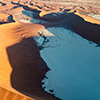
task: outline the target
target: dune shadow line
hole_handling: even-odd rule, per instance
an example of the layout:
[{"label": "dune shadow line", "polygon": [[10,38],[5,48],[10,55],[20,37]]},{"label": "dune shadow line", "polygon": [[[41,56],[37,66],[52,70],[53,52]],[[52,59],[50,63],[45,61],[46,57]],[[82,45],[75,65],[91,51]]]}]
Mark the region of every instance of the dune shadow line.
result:
[{"label": "dune shadow line", "polygon": [[[11,79],[11,83],[12,87],[20,92],[25,94],[29,96],[31,96],[37,100],[40,100],[44,97],[48,95],[48,96],[53,97],[52,95],[46,93],[42,88],[42,82],[41,82],[44,78],[46,73],[49,69],[46,64],[42,59],[40,56],[37,46],[34,40],[32,39],[34,38],[25,38],[27,39],[23,39],[20,43],[17,43],[11,46],[6,49],[7,51],[8,57],[12,68]],[[38,99],[36,98],[37,96],[41,98],[41,99]],[[46,100],[45,98],[44,100]]]}]

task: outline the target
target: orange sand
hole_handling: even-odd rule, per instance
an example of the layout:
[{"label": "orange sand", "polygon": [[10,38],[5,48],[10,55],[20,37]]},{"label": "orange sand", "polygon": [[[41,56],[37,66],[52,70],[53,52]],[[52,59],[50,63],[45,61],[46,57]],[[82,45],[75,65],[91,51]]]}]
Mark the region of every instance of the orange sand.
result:
[{"label": "orange sand", "polygon": [[[0,37],[0,53],[1,51],[0,60],[0,86],[8,90],[5,90],[5,96],[7,91],[12,91],[12,92],[17,95],[17,94],[24,95],[22,93],[23,93],[28,96],[32,97],[33,99],[40,100],[59,100],[51,95],[45,92],[44,91],[41,86],[41,81],[43,78],[48,68],[46,68],[46,65],[41,58],[38,51],[37,47],[35,43],[31,37],[36,36],[38,35],[38,31],[45,28],[44,27],[44,26],[37,24],[29,24],[14,22],[16,23],[12,23],[0,25],[0,32],[1,30]],[[25,67],[26,68],[29,67],[28,69],[24,71]],[[30,66],[34,66],[31,69],[30,68]],[[14,94],[12,94],[8,96],[12,96]],[[28,67],[27,64],[30,64]],[[12,51],[9,49],[13,49]],[[43,68],[40,66],[44,66]],[[18,46],[18,48],[15,47]],[[21,63],[19,62],[20,60],[21,62]],[[42,73],[43,75],[43,76],[41,75]],[[17,90],[18,88],[18,91],[15,91]],[[26,46],[23,45],[25,44]],[[14,99],[9,99],[12,100]],[[29,68],[30,70],[28,70]],[[29,71],[31,70],[31,72]],[[19,91],[21,92],[17,92]],[[0,94],[2,94],[3,92]],[[22,98],[21,100],[23,100]],[[26,98],[25,100],[27,100]],[[30,43],[27,43],[28,42]],[[16,68],[17,67],[19,68]],[[18,82],[15,82],[16,81]]]},{"label": "orange sand", "polygon": [[10,91],[1,87],[0,88],[0,100],[36,100],[34,99],[33,99],[21,94],[21,95]]},{"label": "orange sand", "polygon": [[[44,77],[45,73],[49,70],[48,69],[45,63],[40,56],[39,53],[38,49],[35,42],[31,38],[38,35],[38,31],[45,28],[45,26],[37,24],[31,24],[19,23],[17,19],[14,17],[16,13],[24,9],[23,7],[26,6],[30,8],[27,10],[36,10],[40,11],[40,12],[39,16],[42,17],[48,14],[55,12],[59,12],[59,9],[52,5],[53,6],[50,5],[51,8],[48,7],[48,8],[43,5],[40,4],[38,8],[37,5],[39,4],[32,6],[31,6],[28,4],[20,3],[21,8],[11,9],[16,6],[16,4],[14,5],[9,2],[9,4],[6,0],[2,0],[2,2],[5,1],[7,2],[5,6],[1,6],[0,8],[1,10],[0,12],[6,12],[4,13],[0,13],[0,22],[7,22],[9,14],[12,14],[14,18],[13,19],[17,22],[6,24],[4,24],[0,25],[0,100],[31,100],[31,99],[26,97],[25,95],[29,96],[33,98],[33,100],[59,100],[46,92],[45,93],[41,86],[41,81]],[[86,21],[91,23],[100,24],[100,21],[96,20],[85,15],[80,14],[78,11],[75,14],[81,17]],[[74,9],[73,9],[70,11],[65,13],[70,13],[74,12]],[[19,74],[18,76],[17,73],[22,75],[21,79]],[[64,8],[61,10],[64,11]],[[15,1],[19,2],[17,0]],[[48,6],[48,5],[49,4],[45,5]],[[39,8],[40,6],[41,8],[41,9]],[[29,67],[32,66],[32,68]],[[28,75],[29,73],[29,77]]]},{"label": "orange sand", "polygon": [[75,14],[81,17],[86,21],[94,24],[100,24],[100,21],[90,17],[85,15],[83,15],[78,12],[75,13]]},{"label": "orange sand", "polygon": [[42,17],[48,14],[56,12],[59,12],[59,9],[55,9],[57,10],[46,11],[44,10],[40,12],[39,16]]},{"label": "orange sand", "polygon": [[[11,23],[9,24],[0,25],[0,53],[1,51],[0,60],[0,67],[1,65],[0,72],[0,86],[2,86],[14,92],[17,92],[12,88],[11,87],[10,77],[12,70],[8,57],[6,50],[6,48],[10,46],[20,42],[22,38],[28,37],[26,38],[37,35],[38,28],[39,29],[40,29],[44,28],[44,27],[40,25],[37,25],[38,26],[36,30],[35,24],[34,27],[31,27],[24,24],[24,25],[20,23]],[[18,30],[15,28],[20,27],[24,30],[19,30],[19,32],[15,32]],[[33,35],[32,33],[32,29],[33,31],[35,27],[35,30]],[[17,30],[12,30],[15,29]],[[40,26],[40,28],[38,27]],[[30,32],[31,30],[31,34]],[[8,84],[5,84],[6,83]]]}]

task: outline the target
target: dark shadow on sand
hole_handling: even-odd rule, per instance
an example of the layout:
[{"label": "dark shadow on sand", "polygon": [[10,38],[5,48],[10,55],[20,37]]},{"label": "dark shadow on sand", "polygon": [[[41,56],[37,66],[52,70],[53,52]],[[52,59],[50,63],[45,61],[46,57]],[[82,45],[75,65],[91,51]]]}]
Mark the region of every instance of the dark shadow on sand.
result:
[{"label": "dark shadow on sand", "polygon": [[5,7],[6,3],[4,3],[0,1],[0,3],[1,3],[3,7],[4,5]]},{"label": "dark shadow on sand", "polygon": [[[33,38],[25,38],[27,39],[23,39],[21,42],[11,46],[7,48],[7,52],[10,63],[12,67],[11,80],[12,87],[22,93],[32,97],[36,99],[37,100],[47,100],[44,98],[48,97],[53,98],[54,96],[49,94],[45,92],[44,91],[42,88],[42,82],[41,82],[44,78],[46,73],[49,69],[46,64],[42,59],[39,54],[38,49],[35,42],[34,42]],[[51,98],[50,100],[52,100]]]},{"label": "dark shadow on sand", "polygon": [[[55,23],[54,26],[57,27],[61,27],[71,30],[77,34],[90,41],[94,42],[98,44],[100,43],[100,25],[91,23],[86,21],[82,18],[80,16],[73,14],[75,13],[69,13],[71,14],[66,14],[62,15],[59,19],[62,19]],[[47,27],[52,27],[52,23],[51,25],[47,24],[42,24]]]},{"label": "dark shadow on sand", "polygon": [[1,24],[5,24],[15,22],[15,20],[14,20],[12,15],[9,15],[8,18],[8,20],[4,22],[3,23],[3,19],[0,23]]}]

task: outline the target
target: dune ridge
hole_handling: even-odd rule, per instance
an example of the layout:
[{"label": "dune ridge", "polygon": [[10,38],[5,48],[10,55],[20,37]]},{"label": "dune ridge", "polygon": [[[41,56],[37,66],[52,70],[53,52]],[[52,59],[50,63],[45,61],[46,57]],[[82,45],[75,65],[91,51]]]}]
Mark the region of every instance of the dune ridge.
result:
[{"label": "dune ridge", "polygon": [[[23,95],[23,94],[33,98],[37,100],[47,100],[48,97],[48,100],[57,100],[57,98],[53,98],[55,97],[43,91],[42,86],[41,87],[42,83],[41,82],[44,77],[46,72],[49,70],[47,66],[41,58],[37,47],[35,43],[31,37],[36,36],[38,35],[38,31],[45,28],[44,27],[44,26],[37,24],[29,24],[14,22],[15,23],[11,23],[0,25],[1,34],[0,35],[0,43],[1,43],[0,47],[0,52],[2,52],[2,54],[0,57],[0,67],[1,65],[0,72],[0,77],[1,83],[0,81],[0,86],[6,88],[8,90],[12,91],[13,93]],[[28,66],[33,66],[33,68],[29,67],[28,69]],[[1,92],[2,96],[3,95],[2,93],[4,92]],[[26,68],[26,70],[24,69]],[[26,67],[25,66],[26,64]]]},{"label": "dune ridge", "polygon": [[[59,99],[50,94],[46,93],[42,87],[42,80],[45,76],[46,73],[49,69],[46,64],[41,57],[37,46],[33,38],[34,37],[39,35],[38,32],[43,29],[54,26],[54,25],[58,25],[59,23],[43,24],[22,23],[18,20],[21,18],[15,14],[18,14],[24,10],[32,11],[38,13],[35,17],[38,19],[43,19],[49,21],[48,17],[46,16],[50,15],[52,16],[52,13],[61,13],[65,10],[65,13],[61,15],[57,16],[49,17],[51,18],[50,20],[52,20],[52,18],[62,18],[66,19],[68,17],[69,18],[70,16],[74,16],[73,18],[72,27],[75,32],[87,39],[97,43],[100,42],[99,35],[99,27],[100,21],[87,16],[87,15],[79,13],[84,10],[82,10],[82,9],[86,9],[87,7],[82,8],[81,10],[78,9],[79,6],[72,6],[72,5],[67,7],[65,6],[63,7],[59,4],[55,9],[55,4],[51,5],[48,3],[42,2],[44,3],[38,2],[27,2],[19,1],[13,0],[15,1],[7,0],[9,1],[3,0],[0,2],[1,6],[0,17],[0,21],[2,25],[0,25],[0,53],[1,51],[0,60],[0,67],[1,65],[0,72],[0,86],[1,86],[0,90],[2,91],[1,94],[2,95],[0,99],[7,98],[9,97],[10,99],[11,100],[10,96],[15,95],[16,99],[14,100],[23,100],[23,99],[27,100],[31,100],[32,99],[26,97],[25,95],[26,95],[33,98],[33,100],[59,100]],[[96,34],[95,32],[91,38],[90,34],[86,36],[88,33],[85,28],[87,27],[83,28],[83,32],[80,31],[78,27],[79,25],[81,28],[86,25],[90,25],[90,29],[94,27],[97,27],[93,29],[98,29]],[[80,26],[80,23],[75,23],[81,18],[83,19],[79,21],[81,21],[83,26]],[[23,18],[27,20],[28,15],[27,17],[20,16]],[[83,36],[84,29],[86,32],[85,36]],[[3,97],[3,95],[8,95],[8,97]],[[65,15],[67,14],[71,14],[69,16]],[[86,12],[90,12],[87,9]],[[97,37],[94,38],[95,34]],[[27,66],[32,66],[28,68],[27,67]],[[17,93],[19,95],[16,97]],[[76,24],[78,25],[76,28]],[[19,98],[21,99],[17,99],[17,97]],[[67,22],[66,20],[64,21]],[[19,76],[18,74],[19,71]],[[5,88],[7,89],[2,89]],[[21,95],[23,96],[18,96]]]}]

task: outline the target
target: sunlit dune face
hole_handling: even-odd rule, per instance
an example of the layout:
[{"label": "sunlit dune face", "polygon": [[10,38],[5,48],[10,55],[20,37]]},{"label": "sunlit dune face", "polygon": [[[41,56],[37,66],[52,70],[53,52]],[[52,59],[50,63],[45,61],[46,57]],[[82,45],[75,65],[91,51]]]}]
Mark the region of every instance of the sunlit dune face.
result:
[{"label": "sunlit dune face", "polygon": [[38,30],[43,29],[44,27],[40,25],[36,24],[30,24],[14,23],[10,23],[12,24],[8,24],[2,25],[0,27],[0,51],[2,54],[0,56],[0,67],[1,65],[0,70],[0,85],[5,87],[15,92],[16,91],[12,89],[11,83],[10,79],[11,81],[11,77],[10,76],[12,72],[12,69],[9,61],[7,51],[6,53],[6,48],[17,43],[21,43],[20,42],[23,38],[27,38],[35,36],[39,35],[38,34]]},{"label": "sunlit dune face", "polygon": [[[50,98],[50,100],[58,100],[55,98],[51,95],[44,92],[41,86],[41,82],[44,77],[44,76],[48,69],[47,65],[44,62],[41,58],[36,44],[33,39],[33,37],[38,36],[41,29],[45,36],[52,36],[54,35],[49,32],[50,31],[44,30],[46,28],[42,25],[37,24],[33,24],[27,23],[29,24],[24,23],[14,22],[15,23],[4,24],[0,26],[0,32],[1,30],[0,37],[0,52],[2,52],[2,54],[0,57],[0,73],[1,73],[0,77],[1,83],[0,81],[0,86],[1,86],[17,94],[21,94],[18,91],[22,91],[21,92],[29,96],[35,98],[39,98],[35,100],[46,100],[48,99],[46,98]],[[25,100],[29,100],[27,99],[25,98]],[[12,95],[13,94],[9,95],[12,96]],[[48,31],[48,35],[47,33]],[[17,91],[15,90],[19,90]],[[21,100],[23,100],[22,98]],[[32,99],[34,100],[36,99]],[[37,96],[34,96],[35,95]]]},{"label": "sunlit dune face", "polygon": [[[38,12],[37,16],[37,20],[39,17],[40,19],[44,18],[46,19],[47,17],[47,21],[49,24],[48,18],[51,20],[59,18],[59,21],[62,20],[60,16],[60,14],[58,15],[55,13],[61,13],[67,9],[68,11],[65,12],[65,14],[68,14],[73,13],[74,16],[78,15],[78,17],[81,17],[86,21],[91,23],[100,24],[100,21],[96,20],[85,15],[80,14],[79,10],[80,11],[84,11],[85,13],[89,13],[88,7],[78,6],[70,5],[72,6],[59,6],[55,4],[56,3],[50,4],[45,2],[41,3],[42,2],[38,3],[37,1],[33,2],[20,1],[20,3],[18,0],[14,0],[15,4],[11,3],[12,0],[3,0],[1,1],[6,1],[6,4],[2,5],[0,2],[0,23],[1,21],[2,25],[0,25],[0,54],[1,52],[0,59],[0,86],[1,86],[15,93],[20,94],[19,92],[14,89],[14,87],[11,82],[13,82],[13,80],[11,80],[11,76],[16,81],[19,79],[15,79],[13,69],[14,67],[18,66],[19,69],[21,65],[22,66],[22,70],[21,70],[24,74],[23,69],[27,72],[27,69],[30,70],[32,69],[27,68],[25,69],[24,68],[25,65],[32,66],[33,63],[34,67],[40,66],[40,70],[36,69],[34,69],[34,70],[31,79],[28,75],[24,76],[27,78],[28,77],[32,80],[33,76],[37,75],[37,76],[41,74],[42,76],[48,70],[46,68],[46,71],[45,68],[46,64],[44,63],[39,54],[39,52],[37,46],[35,42],[31,44],[30,40],[34,39],[33,38],[33,37],[37,37],[41,35],[42,37],[49,36],[55,36],[44,28],[50,27],[53,27],[53,20],[50,25],[42,24],[44,25],[39,24],[25,23],[24,17],[26,19],[28,19],[29,16],[25,15],[21,16],[22,15],[22,11],[29,11],[37,13]],[[0,88],[0,92],[1,90],[5,93],[7,92],[6,96],[7,95],[11,94],[8,97],[4,96],[5,100],[9,100],[7,98],[11,99],[10,98],[15,96],[16,97],[22,98],[23,99],[16,99],[19,100],[31,100],[29,99],[23,98],[19,96],[17,94],[17,96],[12,93],[8,91],[5,92],[5,90]],[[13,16],[15,22],[14,22],[7,24],[3,24],[6,22],[10,22],[9,19],[10,14],[12,16]],[[40,88],[41,81],[35,81],[37,79],[39,79],[39,77],[33,80],[35,85],[37,86],[37,83],[35,83],[36,82],[38,82]],[[43,92],[44,93],[42,97],[45,96],[46,92],[45,94],[43,91],[42,87],[40,89],[42,92],[38,91],[39,94],[42,95],[41,93]],[[16,54],[16,58],[15,59],[14,53],[17,53],[17,51],[18,49],[19,51],[18,55]],[[24,81],[26,81],[24,88],[25,87],[27,87],[27,80]],[[25,43],[27,44],[27,47],[23,46],[24,42]],[[32,86],[33,84],[32,84],[28,86],[31,87],[33,90]],[[48,99],[49,100],[56,100],[58,99],[54,99],[50,98],[52,99]],[[21,21],[22,18],[24,20],[22,24]],[[34,74],[36,71],[40,74]],[[32,48],[30,47],[33,46],[34,43],[34,48]],[[34,19],[32,16],[30,19]],[[21,75],[16,76],[19,78],[20,76]],[[47,96],[45,100],[47,100],[48,95]],[[97,10],[98,9],[95,9],[95,13]],[[29,45],[27,43],[26,43],[28,40]],[[38,100],[42,100],[40,97],[37,97],[41,99]],[[91,7],[92,11],[94,10]],[[49,16],[51,13],[51,17]],[[21,87],[19,83],[18,85]],[[45,70],[45,72],[43,73],[44,70]],[[54,14],[54,15],[52,14],[53,12]],[[56,23],[58,21],[57,19]],[[55,24],[58,25],[58,24],[59,23]],[[29,50],[28,48],[30,46]],[[20,74],[22,74],[21,71]],[[42,77],[41,79],[44,77],[40,76]],[[30,83],[32,82],[30,81],[29,81]],[[23,84],[25,83],[23,82],[22,82]],[[33,93],[35,93],[34,90]],[[99,14],[99,9],[98,12]],[[42,67],[44,68],[43,70]],[[11,74],[13,73],[14,75]],[[30,52],[31,50],[31,54]],[[34,54],[33,52],[34,50]],[[17,61],[18,59],[18,63]],[[23,64],[22,62],[23,60]]]},{"label": "sunlit dune face", "polygon": [[39,13],[40,17],[42,17],[48,14],[56,12],[59,12],[59,9],[55,10],[49,11],[41,11],[40,15]]},{"label": "sunlit dune face", "polygon": [[30,98],[24,95],[22,95],[15,93],[11,92],[11,89],[10,91],[4,88],[0,87],[0,99],[7,100],[36,100],[31,98]]},{"label": "sunlit dune face", "polygon": [[0,21],[1,23],[5,22],[9,22],[8,17],[10,16],[7,14],[0,13]]},{"label": "sunlit dune face", "polygon": [[92,18],[88,16],[80,14],[81,13],[77,12],[75,14],[83,18],[85,21],[90,22],[96,24],[100,24],[100,21]]},{"label": "sunlit dune face", "polygon": [[[0,27],[0,44],[1,42],[0,46],[1,46],[0,50],[2,53],[1,57],[0,55],[1,63],[0,61],[0,66],[3,66],[0,71],[1,75],[2,84],[7,83],[8,83],[9,86],[11,86],[10,79],[10,75],[12,71],[12,69],[7,56],[6,49],[8,47],[14,44],[18,43],[24,38],[26,38],[38,36],[38,33],[40,30],[45,28],[45,26],[37,24],[25,24],[17,22],[18,23],[14,23],[2,25]],[[49,5],[47,8],[49,11],[46,10],[42,8],[43,6],[44,5],[37,7],[36,6],[30,7],[29,5],[30,9],[34,9],[32,10],[36,9],[40,11],[39,15],[41,18],[46,15],[53,13],[59,12],[60,8],[59,10],[58,8],[54,10],[54,9],[52,10]],[[100,24],[100,21],[95,20],[89,17],[87,17],[78,13],[77,11],[75,14],[80,16],[84,18],[85,20],[93,23],[97,23]],[[9,19],[7,19],[9,15],[8,14],[4,14],[0,13],[0,21],[3,21],[5,22]],[[20,7],[12,10],[13,13],[15,10],[15,13],[20,10],[24,10],[23,9],[22,7],[20,8]],[[70,12],[65,12],[67,13],[71,13],[75,11],[73,10],[68,11]],[[9,7],[7,8],[12,7],[14,6],[6,5],[4,5]],[[23,4],[22,2],[22,6],[23,6],[26,6]],[[38,8],[41,7],[41,9]],[[61,10],[64,11],[64,9]]]}]

